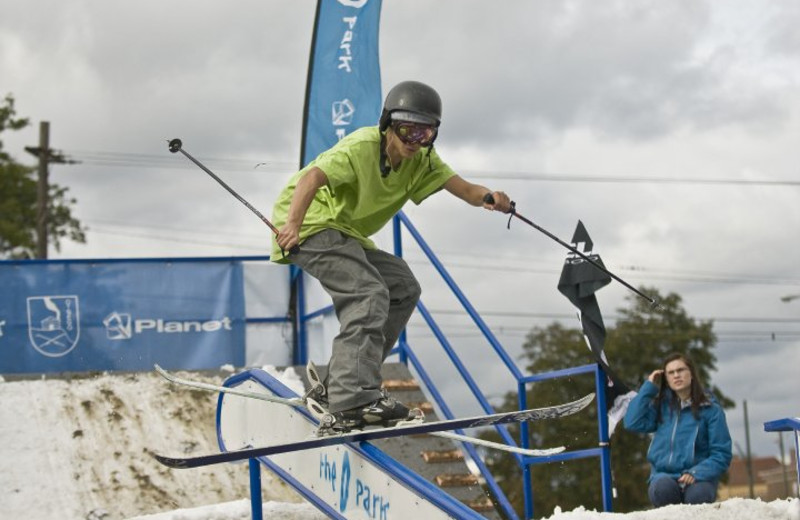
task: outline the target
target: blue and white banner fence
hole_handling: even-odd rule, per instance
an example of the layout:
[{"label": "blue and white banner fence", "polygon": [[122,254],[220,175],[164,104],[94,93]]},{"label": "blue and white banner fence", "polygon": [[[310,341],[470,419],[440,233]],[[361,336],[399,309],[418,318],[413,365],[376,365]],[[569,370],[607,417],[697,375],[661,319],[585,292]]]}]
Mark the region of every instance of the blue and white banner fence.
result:
[{"label": "blue and white banner fence", "polygon": [[[237,259],[168,259],[0,262],[0,373],[35,373],[104,370],[150,370],[155,362],[167,367],[190,369],[217,368],[225,364],[242,367],[247,361],[247,337],[253,338],[254,345],[274,348],[268,357],[279,360],[290,357],[281,331],[285,326],[286,297],[287,269],[272,265],[264,257],[245,277],[245,262]],[[262,291],[270,291],[274,302],[268,306],[255,297]],[[247,317],[245,295],[249,295],[258,315]],[[249,357],[266,357],[256,352]],[[257,322],[247,327],[250,320]]]},{"label": "blue and white banner fence", "polygon": [[[257,257],[0,261],[0,374],[106,371],[150,371],[155,363],[171,369],[216,369],[223,365],[241,366],[289,365],[293,356],[292,328],[287,315],[289,304],[289,267],[271,263],[266,255]],[[310,309],[318,316],[305,322],[306,334],[317,348],[315,359],[329,355],[330,340],[335,334],[335,316],[317,310],[331,305],[320,285],[311,280],[306,288]]]}]

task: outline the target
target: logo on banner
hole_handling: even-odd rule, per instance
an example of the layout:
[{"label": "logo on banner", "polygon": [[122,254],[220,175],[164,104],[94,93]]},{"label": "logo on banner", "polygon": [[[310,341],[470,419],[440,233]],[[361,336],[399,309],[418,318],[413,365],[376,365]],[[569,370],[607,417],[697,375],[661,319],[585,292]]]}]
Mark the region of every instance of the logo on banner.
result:
[{"label": "logo on banner", "polygon": [[[340,512],[344,513],[352,503],[353,509],[363,509],[367,518],[383,520],[389,520],[390,501],[388,493],[378,491],[384,488],[378,482],[372,481],[368,482],[360,477],[351,478],[351,464],[348,452],[345,450],[343,457],[339,462],[340,473],[337,473],[337,459],[332,457],[330,460],[327,453],[320,454],[319,479],[330,486],[332,493],[336,493],[336,487],[339,487],[338,507]],[[352,494],[353,502],[349,503]]]},{"label": "logo on banner", "polygon": [[353,60],[352,49],[352,42],[354,38],[354,34],[353,30],[357,22],[358,18],[356,15],[351,17],[343,17],[342,20],[345,24],[347,28],[345,30],[340,41],[339,49],[340,51],[338,58],[339,63],[336,69],[344,70],[348,73],[352,72],[351,64]]},{"label": "logo on banner", "polygon": [[3,327],[4,327],[6,323],[5,320],[0,320],[0,337],[4,336],[3,335]]},{"label": "logo on banner", "polygon": [[208,333],[223,330],[232,331],[232,319],[226,316],[221,319],[203,320],[166,320],[159,318],[145,318],[133,319],[130,314],[113,311],[103,321],[106,331],[107,338],[111,340],[131,340],[136,334],[149,333],[163,334],[186,333]]},{"label": "logo on banner", "polygon": [[335,126],[343,126],[350,125],[352,122],[353,116],[355,112],[355,106],[348,98],[343,100],[333,102],[332,107],[332,124]]},{"label": "logo on banner", "polygon": [[28,324],[28,332],[32,346],[41,354],[50,357],[60,357],[65,355],[77,346],[80,331],[79,316],[79,300],[77,296],[44,296],[27,298]]},{"label": "logo on banner", "polygon": [[125,313],[111,312],[103,321],[106,331],[107,338],[111,340],[123,340],[132,338],[132,329],[131,324],[132,322],[130,314]]}]

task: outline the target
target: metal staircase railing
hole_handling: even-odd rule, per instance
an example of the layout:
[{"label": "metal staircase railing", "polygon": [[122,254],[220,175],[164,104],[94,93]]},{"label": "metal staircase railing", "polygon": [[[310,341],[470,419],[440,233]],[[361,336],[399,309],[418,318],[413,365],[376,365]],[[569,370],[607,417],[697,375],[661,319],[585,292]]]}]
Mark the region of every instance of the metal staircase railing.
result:
[{"label": "metal staircase railing", "polygon": [[[405,214],[401,211],[393,220],[394,249],[395,255],[403,257],[402,228],[406,229],[450,289],[503,363],[517,382],[520,409],[528,409],[526,385],[537,381],[594,372],[596,388],[598,417],[598,448],[579,450],[546,457],[514,456],[522,471],[525,518],[533,518],[533,493],[531,485],[531,465],[590,457],[600,457],[603,504],[605,511],[612,511],[612,489],[609,440],[605,387],[606,376],[598,364],[594,364],[530,376],[523,374],[469,301]],[[475,381],[424,304],[420,301],[417,307],[424,320],[473,395],[486,413],[495,412]],[[403,362],[410,362],[446,419],[454,417],[441,394],[413,351],[404,332],[401,336],[395,349]],[[464,443],[465,449],[485,479],[487,486],[506,516],[514,519],[518,517],[511,504],[473,446]],[[506,445],[517,446],[505,426],[495,426]],[[522,422],[520,435],[523,448],[529,448],[528,425]]]},{"label": "metal staircase railing", "polygon": [[[402,210],[392,219],[394,255],[403,257],[402,228],[408,232],[444,281],[497,355],[516,381],[520,409],[528,408],[525,386],[537,381],[586,373],[595,374],[598,417],[598,448],[578,450],[545,457],[528,457],[517,454],[513,455],[522,472],[522,481],[525,519],[533,518],[533,491],[531,487],[531,467],[535,465],[597,456],[600,460],[603,505],[605,511],[612,511],[612,488],[609,440],[605,387],[606,376],[598,364],[594,364],[530,376],[525,376],[479,314],[466,297],[440,261]],[[438,342],[481,407],[487,414],[496,412],[488,401],[475,380],[457,354],[426,306],[420,301],[416,307]],[[400,362],[411,365],[446,420],[455,416],[409,343],[405,329],[392,352],[398,354]],[[295,364],[303,364],[308,360],[305,327],[307,321],[320,315],[332,312],[332,305],[307,314],[301,273],[296,267],[292,266],[289,283],[297,284],[295,307],[298,319],[297,335],[299,339],[295,349],[294,360]],[[511,503],[494,478],[473,445],[462,443],[465,450],[484,478],[487,486],[505,516],[515,520],[519,518]],[[494,426],[505,443],[510,446],[518,446],[506,426]],[[527,424],[521,424],[521,442],[523,448],[529,448]]]}]

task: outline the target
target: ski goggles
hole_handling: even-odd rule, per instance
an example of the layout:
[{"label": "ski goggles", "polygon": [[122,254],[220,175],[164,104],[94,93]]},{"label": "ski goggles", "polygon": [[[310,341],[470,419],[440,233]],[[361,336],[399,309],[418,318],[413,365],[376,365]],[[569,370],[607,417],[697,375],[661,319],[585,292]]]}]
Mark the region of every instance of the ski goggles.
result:
[{"label": "ski goggles", "polygon": [[437,135],[437,130],[434,126],[416,123],[400,121],[392,123],[392,129],[401,141],[407,144],[418,144],[422,146],[427,146],[431,144]]}]

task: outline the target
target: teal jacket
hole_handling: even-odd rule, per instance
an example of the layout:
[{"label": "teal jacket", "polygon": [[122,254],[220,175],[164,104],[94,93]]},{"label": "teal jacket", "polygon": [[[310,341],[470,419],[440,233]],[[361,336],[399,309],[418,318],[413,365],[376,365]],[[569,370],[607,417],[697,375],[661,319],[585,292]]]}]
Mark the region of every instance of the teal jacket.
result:
[{"label": "teal jacket", "polygon": [[676,411],[668,404],[673,394],[668,388],[661,404],[661,423],[656,423],[656,409],[653,401],[659,391],[657,386],[646,379],[635,398],[630,403],[624,419],[625,428],[632,431],[653,434],[647,457],[651,465],[650,483],[658,477],[667,476],[677,479],[681,474],[691,473],[697,481],[708,481],[717,482],[728,468],[732,458],[732,443],[724,412],[714,397],[709,395],[709,403],[701,405],[698,419],[694,418],[690,406]]}]

